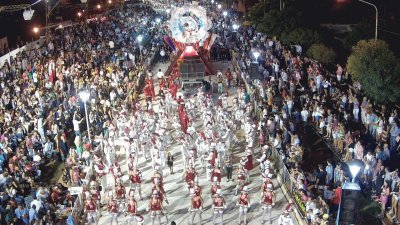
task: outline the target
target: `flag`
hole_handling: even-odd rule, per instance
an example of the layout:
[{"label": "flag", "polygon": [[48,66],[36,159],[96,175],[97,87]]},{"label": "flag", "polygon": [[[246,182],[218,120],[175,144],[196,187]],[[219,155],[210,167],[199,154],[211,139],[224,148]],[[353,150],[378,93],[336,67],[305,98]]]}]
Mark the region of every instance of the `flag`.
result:
[{"label": "flag", "polygon": [[169,45],[174,52],[176,52],[176,47],[174,43],[171,38],[167,35],[167,36],[164,37],[164,41]]}]

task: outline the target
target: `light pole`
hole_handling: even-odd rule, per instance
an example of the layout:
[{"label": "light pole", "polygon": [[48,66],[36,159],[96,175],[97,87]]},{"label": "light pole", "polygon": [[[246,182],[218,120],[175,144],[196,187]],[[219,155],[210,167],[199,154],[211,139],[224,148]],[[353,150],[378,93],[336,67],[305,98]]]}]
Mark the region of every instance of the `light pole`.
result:
[{"label": "light pole", "polygon": [[358,174],[359,173],[361,168],[362,168],[364,164],[361,160],[353,159],[346,162],[347,166],[348,165],[350,172],[352,176],[352,182],[355,182],[355,179]]},{"label": "light pole", "polygon": [[347,165],[352,176],[352,180],[349,182],[345,182],[342,188],[342,193],[340,201],[338,213],[337,212],[336,224],[357,224],[357,215],[359,204],[359,197],[361,190],[359,183],[355,179],[361,170],[364,166],[364,162],[357,159],[353,159],[346,162]]},{"label": "light pole", "polygon": [[374,7],[375,11],[376,11],[375,26],[375,41],[377,41],[378,33],[378,10],[376,6],[376,5],[373,4],[369,2],[362,0],[358,0],[358,1],[369,5],[373,7]]},{"label": "light pole", "polygon": [[83,10],[85,13],[85,24],[88,18],[87,14],[88,16],[88,1],[86,0],[81,0],[81,3],[84,4],[85,4],[85,10]]},{"label": "light pole", "polygon": [[235,33],[238,29],[239,27],[239,25],[235,24],[234,24],[232,26]]},{"label": "light pole", "polygon": [[140,58],[142,62],[142,47],[141,43],[143,39],[143,36],[142,35],[138,35],[137,38],[137,40],[139,44],[140,54]]},{"label": "light pole", "polygon": [[258,52],[253,52],[253,56],[255,57],[255,61],[258,62],[258,58],[260,55],[260,53]]},{"label": "light pole", "polygon": [[90,127],[89,122],[87,109],[87,105],[86,105],[90,97],[90,92],[88,91],[81,91],[79,94],[79,96],[83,102],[84,103],[85,115],[86,119],[87,129],[89,140],[90,144],[91,142]]}]

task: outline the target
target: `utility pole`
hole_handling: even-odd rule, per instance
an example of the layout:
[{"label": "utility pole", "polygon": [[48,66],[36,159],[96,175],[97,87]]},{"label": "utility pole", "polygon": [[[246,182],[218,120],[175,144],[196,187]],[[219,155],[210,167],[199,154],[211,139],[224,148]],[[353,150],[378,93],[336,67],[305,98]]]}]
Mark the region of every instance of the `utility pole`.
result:
[{"label": "utility pole", "polygon": [[377,41],[378,33],[378,10],[376,6],[376,5],[373,4],[369,2],[362,0],[360,0],[358,1],[369,5],[373,7],[374,7],[375,11],[376,11],[375,26],[375,41]]}]

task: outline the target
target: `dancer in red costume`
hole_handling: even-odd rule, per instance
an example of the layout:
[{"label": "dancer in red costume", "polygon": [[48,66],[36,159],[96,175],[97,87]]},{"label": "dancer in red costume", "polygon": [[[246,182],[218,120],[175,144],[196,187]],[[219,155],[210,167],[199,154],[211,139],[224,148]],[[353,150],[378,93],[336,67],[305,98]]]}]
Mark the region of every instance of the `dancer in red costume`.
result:
[{"label": "dancer in red costume", "polygon": [[171,94],[174,99],[176,99],[177,96],[178,86],[175,82],[172,82],[169,87],[170,91]]},{"label": "dancer in red costume", "polygon": [[248,193],[248,187],[246,186],[244,186],[242,190],[242,192],[240,196],[237,204],[239,207],[239,224],[241,224],[241,217],[243,217],[243,220],[244,224],[247,224],[247,215],[248,209],[250,206],[250,197]]},{"label": "dancer in red costume", "polygon": [[153,191],[149,204],[147,211],[149,211],[151,218],[151,224],[153,225],[155,224],[155,220],[158,220],[158,224],[161,225],[161,214],[167,215],[163,207],[162,202],[162,201],[159,196],[157,191]]},{"label": "dancer in red costume", "polygon": [[198,216],[199,214],[199,220],[201,224],[202,219],[202,215],[201,217],[203,205],[203,200],[201,196],[200,195],[196,195],[196,191],[194,189],[190,189],[191,201],[189,209],[190,214],[189,219],[189,224],[192,225],[194,224],[194,220],[197,214]]},{"label": "dancer in red costume", "polygon": [[112,225],[114,220],[115,220],[116,224],[118,225],[118,217],[119,207],[117,201],[114,199],[110,201],[107,207],[108,210],[110,214],[111,218],[111,225]]},{"label": "dancer in red costume", "polygon": [[129,219],[128,225],[131,225],[132,220],[136,220],[137,224],[138,225],[142,225],[144,220],[143,216],[139,215],[137,212],[137,204],[136,200],[132,197],[131,196],[127,203],[127,211],[128,215],[132,218]]}]

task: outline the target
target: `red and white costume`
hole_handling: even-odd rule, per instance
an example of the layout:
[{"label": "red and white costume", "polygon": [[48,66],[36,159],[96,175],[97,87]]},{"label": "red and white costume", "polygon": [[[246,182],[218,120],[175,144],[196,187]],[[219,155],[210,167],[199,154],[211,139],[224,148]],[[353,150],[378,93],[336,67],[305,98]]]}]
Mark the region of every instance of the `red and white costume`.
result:
[{"label": "red and white costume", "polygon": [[95,200],[91,199],[87,199],[85,203],[85,207],[84,209],[87,214],[87,218],[88,224],[95,223],[93,224],[98,224],[97,211],[97,206],[95,202]]},{"label": "red and white costume", "polygon": [[101,178],[102,177],[108,173],[108,169],[106,165],[101,161],[97,161],[99,162],[96,162],[94,166],[97,176]]},{"label": "red and white costume", "polygon": [[154,225],[155,220],[158,220],[158,223],[161,225],[161,214],[162,214],[166,215],[163,208],[162,204],[162,200],[161,200],[159,195],[158,195],[157,191],[153,191],[152,193],[153,193],[149,203],[148,211],[150,212],[151,217],[152,225]]},{"label": "red and white costume", "polygon": [[189,224],[194,224],[194,220],[197,214],[199,215],[199,219],[200,223],[202,221],[202,217],[201,216],[203,204],[203,200],[200,195],[196,195],[194,189],[191,189],[190,192],[192,196],[190,204],[189,212],[190,212],[189,220]]},{"label": "red and white costume", "polygon": [[[130,178],[131,186],[131,190],[135,191],[137,190],[139,194],[140,199],[142,199],[141,190],[142,175],[141,171],[137,169],[133,169],[130,173],[129,180]],[[130,194],[129,196],[131,196]]]},{"label": "red and white costume", "polygon": [[241,224],[241,218],[244,217],[244,224],[247,224],[247,215],[248,209],[250,206],[250,197],[248,193],[248,189],[247,186],[244,186],[242,192],[239,197],[238,203],[237,204],[239,207],[239,224]]},{"label": "red and white costume", "polygon": [[132,198],[128,201],[127,206],[127,212],[129,216],[131,216],[132,220],[131,218],[129,221],[128,225],[130,225],[132,221],[133,218],[134,219],[136,220],[138,225],[142,225],[144,220],[143,216],[142,216],[137,213],[137,202]]},{"label": "red and white costume", "polygon": [[215,224],[215,222],[217,215],[220,215],[222,224],[223,224],[223,209],[227,207],[226,206],[224,198],[220,195],[221,191],[222,190],[218,189],[216,195],[213,200],[213,208],[214,212],[213,217],[213,224]]},{"label": "red and white costume", "polygon": [[118,204],[116,200],[111,200],[107,206],[107,208],[110,214],[111,218],[111,225],[112,225],[112,224],[115,219],[116,224],[118,225],[118,215],[119,209]]}]

